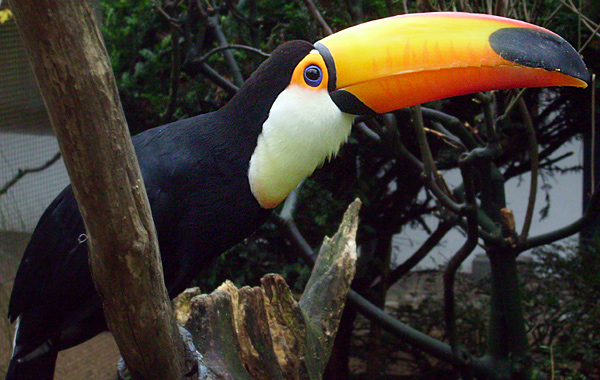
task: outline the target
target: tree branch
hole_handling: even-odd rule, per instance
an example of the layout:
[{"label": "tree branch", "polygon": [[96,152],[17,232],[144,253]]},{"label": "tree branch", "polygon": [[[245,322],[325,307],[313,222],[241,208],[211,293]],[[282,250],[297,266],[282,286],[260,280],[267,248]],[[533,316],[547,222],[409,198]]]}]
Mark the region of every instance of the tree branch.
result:
[{"label": "tree branch", "polygon": [[437,110],[425,107],[421,107],[422,112],[424,117],[431,120],[437,121],[446,127],[453,135],[457,136],[468,149],[473,149],[479,146],[477,142],[465,127],[465,125],[457,118],[453,116]]},{"label": "tree branch", "polygon": [[[225,50],[225,57],[230,69],[233,76],[235,85],[239,87],[244,83],[244,79],[238,64],[230,50]],[[229,45],[229,44],[223,32],[219,22],[217,16],[210,16],[208,19],[220,45],[224,47]]]},{"label": "tree branch", "polygon": [[39,172],[45,170],[51,166],[60,159],[61,155],[60,150],[46,162],[38,167],[22,169],[19,169],[15,175],[0,188],[0,196],[8,192],[8,190],[28,174]]},{"label": "tree branch", "polygon": [[496,129],[494,120],[493,97],[493,93],[476,93],[476,99],[481,103],[484,115],[485,135],[489,141],[496,141],[497,139]]},{"label": "tree branch", "polygon": [[319,11],[316,7],[312,0],[303,0],[308,9],[321,26],[323,29],[326,35],[329,35],[334,34],[332,30],[324,19]]},{"label": "tree branch", "polygon": [[528,109],[524,100],[521,96],[518,101],[518,105],[523,118],[527,133],[531,166],[530,188],[526,213],[521,233],[518,238],[521,242],[527,239],[532,221],[534,212],[536,199],[539,164],[539,159],[537,142],[532,120]]},{"label": "tree branch", "polygon": [[184,346],[175,322],[162,275],[156,235],[144,186],[119,100],[117,88],[100,32],[94,20],[93,9],[89,1],[48,0],[10,1],[15,17],[46,104],[86,227],[92,274],[104,305],[107,322],[135,379],[182,379],[184,372]]},{"label": "tree branch", "polygon": [[393,284],[406,275],[427,255],[456,224],[456,220],[442,220],[439,224],[437,228],[417,250],[405,261],[389,273],[389,284]]},{"label": "tree branch", "polygon": [[[453,364],[461,368],[469,368],[476,374],[486,376],[490,379],[495,380],[500,380],[499,370],[494,365],[490,365],[485,358],[479,358],[472,356],[466,352],[462,352],[460,356],[455,355],[449,345],[441,342],[393,318],[355,291],[351,289],[348,293],[348,300],[367,318],[376,323],[389,332],[410,344],[437,358]],[[303,257],[312,257],[312,250],[300,232],[294,233],[290,233],[289,226],[294,224],[293,219],[286,219],[285,229],[288,233],[288,237],[299,249],[304,251]]]},{"label": "tree branch", "polygon": [[203,63],[207,61],[210,56],[222,51],[232,49],[237,49],[249,51],[257,54],[265,58],[267,58],[271,55],[260,50],[260,49],[245,45],[233,44],[230,45],[220,46],[211,50],[199,58],[192,60],[193,63]]},{"label": "tree branch", "polygon": [[452,256],[444,272],[444,313],[447,335],[453,351],[456,355],[462,355],[458,350],[458,343],[456,329],[454,286],[455,277],[458,270],[466,258],[472,253],[476,246],[478,241],[478,208],[476,200],[473,176],[473,165],[461,159],[460,164],[461,172],[465,186],[465,194],[466,204],[465,211],[467,222],[467,239],[463,245],[456,254]]},{"label": "tree branch", "polygon": [[204,75],[206,75],[209,79],[229,93],[231,95],[235,95],[239,89],[239,87],[235,85],[221,75],[206,63],[202,63],[200,66],[200,69]]},{"label": "tree branch", "polygon": [[171,25],[171,42],[172,46],[171,61],[171,67],[169,91],[167,106],[165,111],[162,117],[165,123],[172,121],[172,117],[177,104],[177,97],[179,90],[179,86],[181,66],[181,48],[179,42],[179,38],[181,34],[180,29],[172,24]]},{"label": "tree branch", "polygon": [[550,244],[579,232],[586,227],[600,215],[600,185],[596,184],[596,190],[592,196],[586,210],[581,218],[574,222],[564,227],[551,232],[528,238],[524,243],[518,245],[517,249],[519,253],[546,244]]}]

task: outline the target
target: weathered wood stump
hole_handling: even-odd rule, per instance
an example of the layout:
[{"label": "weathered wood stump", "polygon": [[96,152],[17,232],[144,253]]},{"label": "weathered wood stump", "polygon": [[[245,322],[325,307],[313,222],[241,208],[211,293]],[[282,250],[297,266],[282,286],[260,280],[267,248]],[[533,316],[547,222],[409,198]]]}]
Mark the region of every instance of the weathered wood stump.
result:
[{"label": "weathered wood stump", "polygon": [[260,287],[245,287],[238,289],[230,282],[226,282],[209,295],[202,295],[198,288],[186,290],[175,302],[178,320],[192,335],[197,349],[204,359],[203,378],[244,380],[251,379],[320,379],[330,354],[350,285],[355,273],[356,253],[355,239],[360,201],[351,204],[343,219],[338,232],[331,238],[325,238],[308,283],[299,302],[295,300],[289,288],[281,276],[274,274],[264,276]]}]

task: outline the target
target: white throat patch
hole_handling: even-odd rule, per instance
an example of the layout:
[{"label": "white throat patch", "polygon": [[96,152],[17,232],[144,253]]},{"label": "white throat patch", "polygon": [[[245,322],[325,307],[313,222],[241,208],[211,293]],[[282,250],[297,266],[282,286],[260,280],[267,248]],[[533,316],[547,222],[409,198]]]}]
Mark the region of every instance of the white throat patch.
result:
[{"label": "white throat patch", "polygon": [[276,99],[257,141],[257,146],[250,160],[248,175],[252,193],[263,208],[274,208],[303,180],[307,177],[328,158],[336,155],[340,147],[348,138],[355,115],[345,114],[333,103],[327,91],[304,88],[291,83]]}]

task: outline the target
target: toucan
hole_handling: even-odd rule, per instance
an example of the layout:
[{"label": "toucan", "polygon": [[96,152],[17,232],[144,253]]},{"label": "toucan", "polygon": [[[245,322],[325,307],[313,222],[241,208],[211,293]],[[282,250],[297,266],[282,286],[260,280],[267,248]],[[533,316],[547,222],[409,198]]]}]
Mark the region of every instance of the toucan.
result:
[{"label": "toucan", "polygon": [[[151,129],[133,137],[133,142],[147,191],[158,236],[166,284],[170,297],[176,297],[210,261],[242,240],[263,224],[273,209],[304,179],[327,160],[333,157],[348,138],[356,116],[383,113],[428,101],[486,90],[546,86],[585,86],[590,77],[583,60],[574,48],[555,33],[521,21],[485,15],[458,13],[426,13],[397,16],[364,23],[333,34],[315,43],[294,41],[283,44],[257,69],[228,103],[219,110]],[[16,325],[14,348],[6,380],[52,379],[58,351],[80,344],[107,329],[100,300],[90,274],[84,224],[71,188],[67,186],[54,200],[40,218],[19,266],[10,300],[8,316]]]}]

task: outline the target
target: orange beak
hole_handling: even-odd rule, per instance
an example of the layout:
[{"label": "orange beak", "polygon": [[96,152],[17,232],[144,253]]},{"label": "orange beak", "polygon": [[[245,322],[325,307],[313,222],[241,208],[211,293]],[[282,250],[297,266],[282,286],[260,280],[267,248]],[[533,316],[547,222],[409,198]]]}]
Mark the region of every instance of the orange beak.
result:
[{"label": "orange beak", "polygon": [[566,86],[586,87],[590,77],[582,58],[571,45],[555,33],[529,23],[488,15],[457,13],[425,13],[397,16],[365,23],[341,31],[316,42],[315,47],[325,59],[329,73],[329,88],[332,98],[343,112],[355,114],[373,112],[382,113],[425,102],[460,95],[488,90],[527,87]]}]

